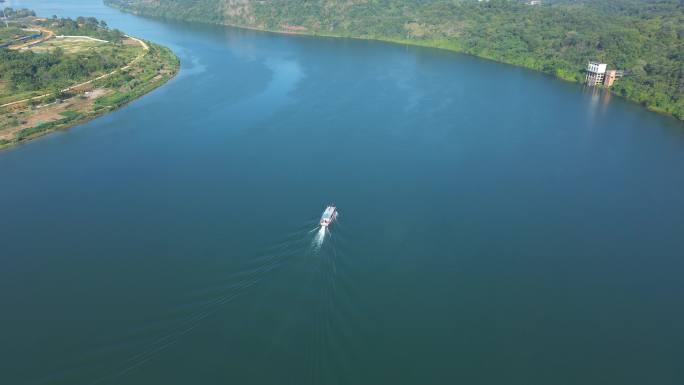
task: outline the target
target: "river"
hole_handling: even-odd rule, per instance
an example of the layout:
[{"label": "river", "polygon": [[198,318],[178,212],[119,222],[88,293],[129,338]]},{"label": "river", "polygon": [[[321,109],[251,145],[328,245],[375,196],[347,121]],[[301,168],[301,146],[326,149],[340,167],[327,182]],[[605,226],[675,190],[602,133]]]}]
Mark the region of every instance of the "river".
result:
[{"label": "river", "polygon": [[[122,13],[94,1],[14,1],[11,6],[33,8],[42,16],[95,16],[130,34],[171,47],[183,61],[180,74],[169,83],[125,107],[94,121],[0,152],[0,383],[7,384],[558,384],[682,384],[684,347],[684,125],[628,102],[533,72],[451,52],[366,41],[290,36],[150,19]],[[336,202],[340,215],[327,234],[320,234],[316,224],[326,204]]]}]

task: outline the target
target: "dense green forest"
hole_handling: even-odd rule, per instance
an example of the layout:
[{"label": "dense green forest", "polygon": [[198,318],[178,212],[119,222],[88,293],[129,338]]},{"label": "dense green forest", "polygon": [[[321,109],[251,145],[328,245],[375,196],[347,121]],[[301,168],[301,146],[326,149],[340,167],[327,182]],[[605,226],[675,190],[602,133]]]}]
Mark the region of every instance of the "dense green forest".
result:
[{"label": "dense green forest", "polygon": [[101,52],[88,52],[66,55],[59,49],[46,53],[35,53],[31,51],[21,51],[5,49],[0,49],[0,80],[5,81],[10,91],[29,91],[52,88],[58,89],[63,88],[79,80],[86,79],[94,73],[103,72],[117,68],[126,64],[130,57],[119,53],[116,49],[111,49],[110,54]]},{"label": "dense green forest", "polygon": [[547,0],[541,5],[527,5],[525,1],[513,0],[347,0],[285,0],[274,2],[250,0],[106,0],[107,4],[141,14],[270,30],[322,35],[378,39],[444,48],[538,70],[570,81],[582,81],[587,60],[596,59],[608,63],[609,67],[624,70],[627,74],[612,87],[614,92],[651,109],[670,114],[684,121],[684,2],[676,0]]}]

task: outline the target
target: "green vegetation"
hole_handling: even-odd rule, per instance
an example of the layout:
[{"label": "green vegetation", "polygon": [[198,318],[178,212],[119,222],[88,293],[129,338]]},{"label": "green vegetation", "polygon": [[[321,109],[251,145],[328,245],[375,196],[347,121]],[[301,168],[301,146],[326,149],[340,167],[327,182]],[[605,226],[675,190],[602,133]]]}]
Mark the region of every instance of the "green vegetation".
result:
[{"label": "green vegetation", "polygon": [[116,43],[120,43],[125,34],[116,29],[109,29],[105,21],[100,21],[93,17],[79,17],[75,20],[68,18],[63,18],[59,19],[54,16],[51,20],[40,22],[39,24],[53,31],[58,35],[66,35],[87,36]]},{"label": "green vegetation", "polygon": [[[57,129],[63,129],[88,120],[122,106],[160,86],[176,74],[180,64],[178,58],[167,48],[148,42],[142,43],[126,36],[119,31],[109,29],[105,23],[94,18],[60,19],[39,19],[32,16],[32,11],[21,10],[12,12],[28,16],[15,23],[29,29],[43,28],[44,37],[49,39],[27,49],[0,48],[0,105],[10,103],[0,109],[0,148],[31,139]],[[49,38],[54,35],[88,36],[107,41],[102,41],[85,38]],[[10,28],[0,27],[0,32],[14,28],[11,24]]]},{"label": "green vegetation", "polygon": [[[49,132],[59,129],[64,129],[91,119],[105,113],[116,109],[136,99],[160,86],[177,73],[180,63],[178,59],[169,48],[147,42],[151,50],[132,69],[94,83],[98,89],[108,89],[113,91],[104,96],[99,97],[91,101],[84,97],[78,98],[78,110],[68,106],[66,110],[58,113],[59,117],[50,121],[38,122],[34,125],[15,131],[12,137],[6,138],[0,137],[0,148],[8,146],[37,137]],[[31,115],[32,110],[6,115],[8,123],[3,123],[0,118],[0,135],[4,127],[10,128],[19,125],[17,115],[25,118]],[[63,98],[68,98],[74,95],[63,95]],[[52,102],[48,98],[45,102]]]},{"label": "green vegetation", "polygon": [[51,39],[47,41],[31,47],[31,51],[36,53],[51,52],[60,49],[63,53],[68,54],[82,53],[88,51],[100,51],[108,46],[104,42],[78,37],[69,37],[67,38],[61,38]]},{"label": "green vegetation", "polygon": [[61,89],[92,77],[96,74],[110,71],[125,65],[134,57],[128,47],[111,45],[101,49],[74,54],[65,54],[60,48],[44,53],[35,53],[29,50],[20,51],[5,49],[0,49],[0,80],[6,83],[6,88],[0,91],[0,101],[5,101],[18,91],[34,91],[46,89]]},{"label": "green vegetation", "polygon": [[324,0],[286,0],[275,2],[252,0],[198,0],[191,2],[183,0],[104,0],[107,4],[140,14],[230,25],[274,31],[383,40],[449,49],[545,72],[570,81],[583,81],[587,60],[596,59],[608,63],[609,67],[627,71],[625,76],[613,85],[613,92],[654,110],[684,119],[684,4],[679,0],[546,0],[542,6],[531,6],[520,0],[493,0],[486,2],[471,0],[376,0],[358,1]]},{"label": "green vegetation", "polygon": [[75,119],[81,116],[81,114],[77,111],[71,110],[68,110],[61,112],[60,115],[66,118],[71,119]]},{"label": "green vegetation", "polygon": [[150,47],[148,54],[138,63],[139,69],[133,73],[129,72],[120,73],[116,75],[97,82],[96,86],[114,88],[118,91],[109,95],[98,98],[95,102],[94,107],[95,111],[104,110],[112,110],[118,108],[135,99],[151,91],[166,81],[177,72],[180,62],[173,52],[168,48],[154,44],[148,43]]},{"label": "green vegetation", "polygon": [[5,9],[4,7],[4,16],[9,20],[20,19],[29,17],[36,16],[35,12],[32,10],[26,9],[24,8],[20,9],[16,9],[16,10],[10,7],[6,7]]},{"label": "green vegetation", "polygon": [[10,43],[17,39],[25,36],[31,33],[27,32],[19,28],[11,26],[6,28],[3,24],[0,28],[0,46]]},{"label": "green vegetation", "polygon": [[[91,77],[95,74],[113,70],[126,64],[136,56],[132,48],[124,46],[121,42],[123,34],[119,31],[108,29],[106,23],[101,22],[94,18],[79,18],[75,21],[70,19],[60,19],[54,18],[48,21],[37,21],[32,26],[38,25],[48,28],[57,34],[89,36],[109,41],[115,44],[109,44],[96,50],[90,50],[73,54],[65,54],[64,50],[60,48],[38,53],[28,50],[21,51],[6,49],[0,49],[0,81],[6,84],[0,91],[0,102],[7,102],[7,98],[22,92],[51,88],[59,89]],[[33,11],[21,9],[16,11],[7,7],[6,12],[12,15],[34,15]],[[3,26],[0,30],[0,36],[11,33],[18,28],[12,26],[8,28]]]},{"label": "green vegetation", "polygon": [[53,15],[51,19],[44,19],[35,17],[35,12],[27,9],[14,9],[9,7],[4,9],[6,15],[9,22],[9,29],[4,23],[0,23],[0,43],[1,45],[5,36],[17,38],[31,33],[23,30],[21,28],[40,26],[51,30],[57,35],[66,35],[87,36],[116,43],[120,43],[124,36],[122,32],[116,29],[109,29],[106,22],[93,17],[79,17],[74,20],[70,18],[59,18]]}]

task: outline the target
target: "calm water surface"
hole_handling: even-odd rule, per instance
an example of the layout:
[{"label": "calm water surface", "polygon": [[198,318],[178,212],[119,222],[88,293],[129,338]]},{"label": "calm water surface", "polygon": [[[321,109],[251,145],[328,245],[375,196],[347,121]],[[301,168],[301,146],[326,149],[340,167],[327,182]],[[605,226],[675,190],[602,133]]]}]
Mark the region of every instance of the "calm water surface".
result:
[{"label": "calm water surface", "polygon": [[[118,111],[81,126],[0,153],[0,384],[33,384],[684,384],[684,165],[684,125],[614,97],[589,92],[538,73],[452,53],[371,42],[284,36],[148,19],[121,13],[93,1],[12,1],[12,5],[35,8],[41,15],[96,16],[127,32],[170,46],[182,58],[182,73],[164,87]],[[329,234],[319,238],[316,222],[327,202],[337,202],[342,215]]]}]

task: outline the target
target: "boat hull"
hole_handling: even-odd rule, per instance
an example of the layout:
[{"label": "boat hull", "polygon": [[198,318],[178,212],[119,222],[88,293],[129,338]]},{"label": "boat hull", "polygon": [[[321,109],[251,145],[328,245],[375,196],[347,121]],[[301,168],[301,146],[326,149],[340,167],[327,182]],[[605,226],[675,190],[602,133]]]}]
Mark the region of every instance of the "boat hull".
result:
[{"label": "boat hull", "polygon": [[326,227],[330,225],[335,219],[337,215],[336,207],[333,205],[329,205],[325,210],[320,220],[320,224],[322,227]]}]

